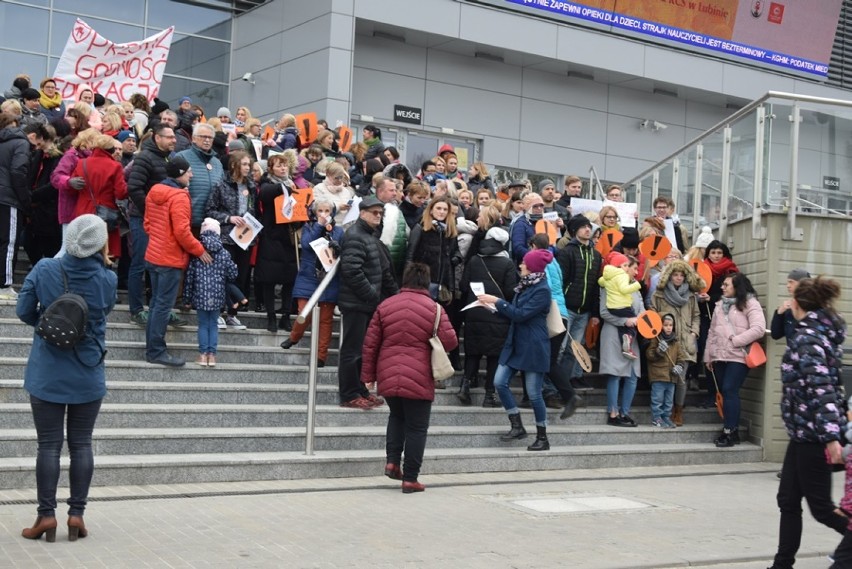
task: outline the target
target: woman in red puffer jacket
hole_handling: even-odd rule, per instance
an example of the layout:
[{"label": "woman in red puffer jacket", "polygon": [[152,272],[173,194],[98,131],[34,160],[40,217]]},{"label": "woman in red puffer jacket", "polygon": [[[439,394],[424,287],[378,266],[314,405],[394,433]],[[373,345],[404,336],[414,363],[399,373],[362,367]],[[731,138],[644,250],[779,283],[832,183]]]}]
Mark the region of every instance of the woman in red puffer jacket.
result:
[{"label": "woman in red puffer jacket", "polygon": [[[361,380],[366,384],[378,382],[378,393],[386,398],[390,410],[387,431],[385,476],[402,481],[402,492],[407,493],[424,491],[425,487],[417,481],[424,453],[434,389],[431,365],[431,348],[428,340],[432,337],[438,304],[429,297],[430,268],[422,263],[410,263],[404,272],[401,292],[381,303],[372,317],[363,346],[362,369]],[[459,344],[455,332],[445,312],[441,310],[437,334],[445,350],[452,350]],[[405,450],[404,469],[400,468],[403,449]]]}]

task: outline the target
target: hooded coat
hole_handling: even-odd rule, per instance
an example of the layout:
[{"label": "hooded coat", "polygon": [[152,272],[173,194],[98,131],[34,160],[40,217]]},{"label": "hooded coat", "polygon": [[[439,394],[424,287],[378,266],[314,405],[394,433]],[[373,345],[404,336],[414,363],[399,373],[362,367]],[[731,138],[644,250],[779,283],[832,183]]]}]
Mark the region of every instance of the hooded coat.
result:
[{"label": "hooded coat", "polygon": [[187,267],[190,255],[197,257],[204,253],[204,246],[192,235],[190,227],[191,211],[189,194],[187,190],[178,186],[170,177],[162,183],[154,185],[150,190],[146,198],[145,214],[143,228],[150,238],[144,259],[154,265],[183,269]]},{"label": "hooded coat", "polygon": [[27,183],[30,158],[30,144],[29,140],[20,127],[8,127],[0,130],[0,204],[21,209],[29,209],[30,199]]},{"label": "hooded coat", "polygon": [[[679,344],[681,360],[693,363],[697,362],[697,341],[700,331],[700,315],[696,293],[700,292],[707,285],[704,281],[692,268],[686,261],[676,260],[667,264],[658,282],[657,289],[654,293],[651,300],[651,308],[662,315],[668,313],[673,315],[675,319],[675,328]],[[666,299],[665,291],[673,272],[682,272],[685,276],[685,282],[688,286],[691,293],[687,302],[681,306],[675,306]]]},{"label": "hooded coat", "polygon": [[782,391],[781,416],[790,439],[795,442],[824,443],[841,440],[841,433],[846,422],[846,418],[841,410],[842,401],[841,378],[843,347],[846,337],[846,324],[839,316],[823,309],[809,312],[798,323],[794,340],[782,359],[781,368]]},{"label": "hooded coat", "polygon": [[232,259],[228,251],[223,247],[220,235],[212,231],[205,231],[200,236],[200,241],[213,260],[211,264],[204,264],[198,257],[191,259],[184,281],[183,303],[199,310],[219,310],[225,305],[226,295],[226,283],[236,280],[238,272],[236,264]]},{"label": "hooded coat", "polygon": [[[434,400],[434,381],[432,376],[430,339],[433,331],[436,313],[436,303],[430,298],[427,290],[406,288],[396,295],[385,300],[379,305],[370,322],[364,341],[361,380],[365,383],[377,382],[378,393],[385,397],[398,397],[417,400]],[[444,349],[449,352],[457,347],[458,339],[446,313],[442,309],[437,335]]]},{"label": "hooded coat", "polygon": [[[650,382],[661,382],[676,383],[677,377],[672,372],[673,366],[679,362],[683,361],[683,357],[681,349],[681,345],[678,338],[678,332],[677,323],[675,322],[673,333],[671,338],[663,338],[662,334],[651,339],[646,349],[646,354],[648,370],[648,378]],[[668,348],[666,352],[660,353],[657,349],[659,345],[660,339],[665,339],[668,344]]]}]

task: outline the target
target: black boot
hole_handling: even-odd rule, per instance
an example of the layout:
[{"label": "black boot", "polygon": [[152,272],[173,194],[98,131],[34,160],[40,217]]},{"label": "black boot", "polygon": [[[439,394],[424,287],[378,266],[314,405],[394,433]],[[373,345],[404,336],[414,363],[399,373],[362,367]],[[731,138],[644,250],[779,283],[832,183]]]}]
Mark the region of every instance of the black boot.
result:
[{"label": "black boot", "polygon": [[267,318],[267,329],[268,331],[273,333],[277,332],[278,327],[277,329],[276,318],[273,316]]},{"label": "black boot", "polygon": [[278,328],[287,331],[291,331],[292,327],[289,314],[284,314],[280,319],[278,323]]},{"label": "black boot", "polygon": [[504,442],[526,438],[527,433],[522,424],[520,413],[516,413],[509,416],[511,427],[510,431],[505,434],[500,436],[500,440]]},{"label": "black boot", "polygon": [[457,395],[458,398],[463,405],[467,406],[471,405],[470,386],[470,379],[466,377],[463,377]]},{"label": "black boot", "polygon": [[583,401],[581,397],[575,393],[567,402],[564,407],[562,412],[560,415],[560,419],[565,420],[571,417],[575,412],[577,407],[581,405]]},{"label": "black boot", "polygon": [[740,441],[737,429],[723,429],[722,433],[714,442],[716,447],[721,448],[729,448],[735,446],[736,444],[740,444]]},{"label": "black boot", "polygon": [[549,441],[548,441],[546,433],[546,427],[542,426],[536,426],[537,434],[536,439],[533,444],[528,446],[527,449],[529,451],[545,451],[550,449]]},{"label": "black boot", "polygon": [[470,377],[469,382],[470,389],[471,388],[477,388],[479,384],[479,375],[475,373]]},{"label": "black boot", "polygon": [[491,392],[486,389],[485,397],[483,401],[483,408],[497,408],[501,407],[501,404],[496,397],[495,391],[492,388]]}]

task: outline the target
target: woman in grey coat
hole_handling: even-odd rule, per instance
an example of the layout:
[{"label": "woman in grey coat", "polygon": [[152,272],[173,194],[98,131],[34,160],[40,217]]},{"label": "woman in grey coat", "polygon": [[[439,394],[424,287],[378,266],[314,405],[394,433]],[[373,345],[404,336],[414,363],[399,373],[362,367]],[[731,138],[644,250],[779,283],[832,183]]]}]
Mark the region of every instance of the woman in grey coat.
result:
[{"label": "woman in grey coat", "polygon": [[[639,359],[629,359],[624,356],[618,326],[636,327],[637,318],[627,318],[614,316],[607,310],[606,303],[607,293],[602,286],[600,292],[600,314],[603,322],[599,343],[600,373],[608,375],[607,394],[608,425],[623,427],[636,427],[636,422],[628,415],[636,389],[637,379],[641,375]],[[635,314],[639,314],[645,309],[640,291],[632,294],[632,308]],[[634,353],[640,353],[637,338],[634,336],[631,348]],[[630,256],[631,264],[629,269],[633,270],[634,279],[637,261]],[[621,390],[621,402],[619,406],[619,381],[623,379],[623,386]]]}]

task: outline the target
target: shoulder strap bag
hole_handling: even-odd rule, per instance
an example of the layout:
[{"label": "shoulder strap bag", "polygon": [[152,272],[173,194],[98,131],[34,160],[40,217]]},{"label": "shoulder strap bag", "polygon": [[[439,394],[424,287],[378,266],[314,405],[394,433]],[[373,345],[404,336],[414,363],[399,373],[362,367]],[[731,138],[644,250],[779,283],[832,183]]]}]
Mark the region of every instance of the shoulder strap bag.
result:
[{"label": "shoulder strap bag", "polygon": [[441,309],[440,304],[436,303],[436,313],[432,335],[429,341],[431,349],[431,364],[433,379],[435,381],[443,381],[453,376],[455,371],[445,350],[441,341],[438,337],[438,331],[440,323]]}]

